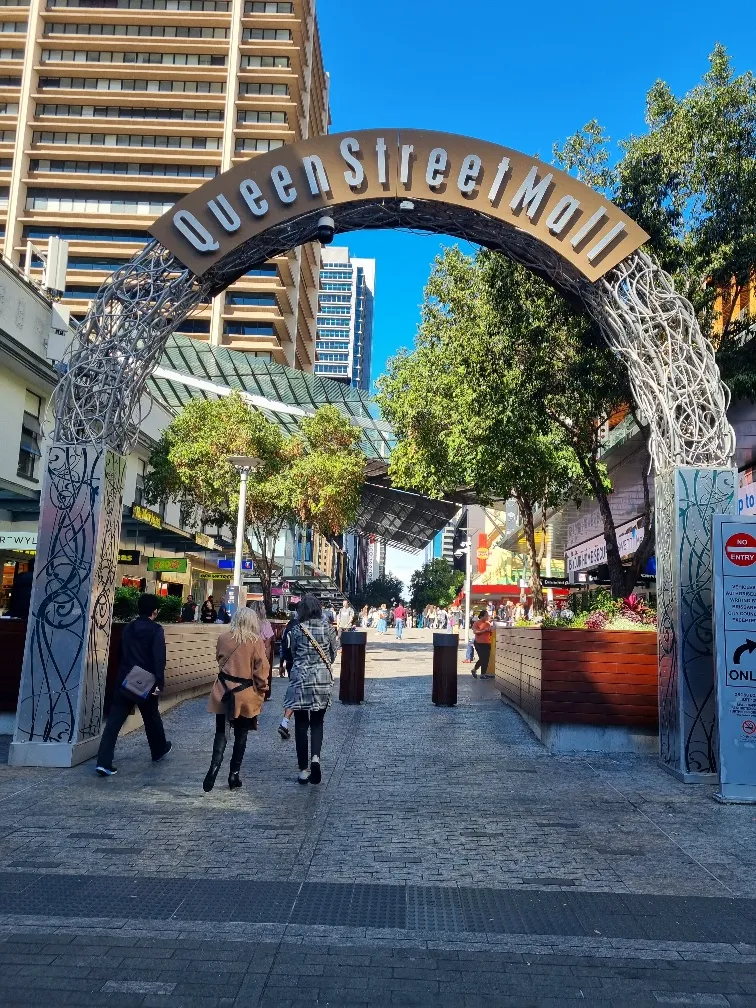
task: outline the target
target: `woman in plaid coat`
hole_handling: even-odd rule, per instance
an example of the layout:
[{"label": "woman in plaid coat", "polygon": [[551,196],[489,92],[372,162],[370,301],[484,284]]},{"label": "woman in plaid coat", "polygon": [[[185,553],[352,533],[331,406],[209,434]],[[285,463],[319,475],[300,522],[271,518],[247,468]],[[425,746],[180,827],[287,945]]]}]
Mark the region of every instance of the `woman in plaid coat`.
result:
[{"label": "woman in plaid coat", "polygon": [[322,745],[324,716],[331,701],[333,678],[331,667],[338,650],[337,636],[332,625],[323,615],[321,604],[315,595],[310,594],[303,596],[297,607],[298,622],[291,629],[289,643],[293,661],[289,675],[289,683],[284,703],[285,709],[294,711],[296,748],[299,768],[299,782],[318,784],[321,780],[320,754]]}]

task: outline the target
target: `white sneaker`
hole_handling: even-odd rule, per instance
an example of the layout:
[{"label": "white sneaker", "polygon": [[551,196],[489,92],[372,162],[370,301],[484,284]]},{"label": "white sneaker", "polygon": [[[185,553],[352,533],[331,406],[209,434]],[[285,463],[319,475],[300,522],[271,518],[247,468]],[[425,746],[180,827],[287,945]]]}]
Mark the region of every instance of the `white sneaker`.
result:
[{"label": "white sneaker", "polygon": [[310,771],[307,769],[300,771],[298,776],[298,780],[300,784],[307,784],[310,779]]}]

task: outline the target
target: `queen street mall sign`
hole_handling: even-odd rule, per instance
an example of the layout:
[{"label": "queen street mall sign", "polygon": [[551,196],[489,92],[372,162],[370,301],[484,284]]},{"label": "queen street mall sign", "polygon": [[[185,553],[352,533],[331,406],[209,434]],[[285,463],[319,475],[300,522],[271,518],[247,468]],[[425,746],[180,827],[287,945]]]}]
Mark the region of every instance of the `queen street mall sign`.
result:
[{"label": "queen street mall sign", "polygon": [[713,516],[713,569],[714,621],[716,648],[716,683],[718,716],[720,793],[716,797],[724,802],[756,803],[756,517],[734,517],[722,514]]}]

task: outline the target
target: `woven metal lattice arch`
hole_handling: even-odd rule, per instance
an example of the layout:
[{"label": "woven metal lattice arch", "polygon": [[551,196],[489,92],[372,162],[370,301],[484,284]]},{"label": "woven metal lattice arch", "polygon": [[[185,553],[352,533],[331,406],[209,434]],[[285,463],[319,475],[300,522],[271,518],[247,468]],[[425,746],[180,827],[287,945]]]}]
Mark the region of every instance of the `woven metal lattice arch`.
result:
[{"label": "woven metal lattice arch", "polygon": [[301,142],[241,164],[192,192],[151,228],[155,238],[106,282],[93,301],[70,354],[69,368],[56,393],[56,443],[103,443],[119,453],[127,451],[138,435],[143,386],[162,355],[168,336],[202,303],[269,258],[311,241],[324,214],[331,218],[337,233],[368,228],[404,228],[447,234],[497,249],[543,276],[567,296],[581,301],[627,369],[638,404],[650,427],[650,450],[657,472],[679,464],[706,466],[728,464],[734,452],[734,436],[726,417],[728,393],[719,376],[712,347],[702,335],[690,303],[675,291],[672,280],[641,248],[646,235],[613,205],[572,177],[508,149],[462,137],[413,131],[379,130]]}]

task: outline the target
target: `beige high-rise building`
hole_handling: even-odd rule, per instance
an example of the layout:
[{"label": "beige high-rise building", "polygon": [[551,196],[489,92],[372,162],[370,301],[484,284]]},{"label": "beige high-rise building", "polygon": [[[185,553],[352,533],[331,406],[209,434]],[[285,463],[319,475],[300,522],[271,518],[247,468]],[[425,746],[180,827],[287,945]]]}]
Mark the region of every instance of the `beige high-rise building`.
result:
[{"label": "beige high-rise building", "polygon": [[[130,258],[146,241],[145,227],[178,199],[205,180],[262,151],[328,131],[328,78],[324,72],[313,0],[28,0],[0,0],[0,207],[5,224],[4,255],[22,263],[28,239],[44,251],[49,234],[58,234],[71,244],[66,302],[80,319],[92,295],[112,270]],[[178,329],[199,339],[256,353],[307,371],[313,368],[319,248],[309,244],[251,273]]]}]

